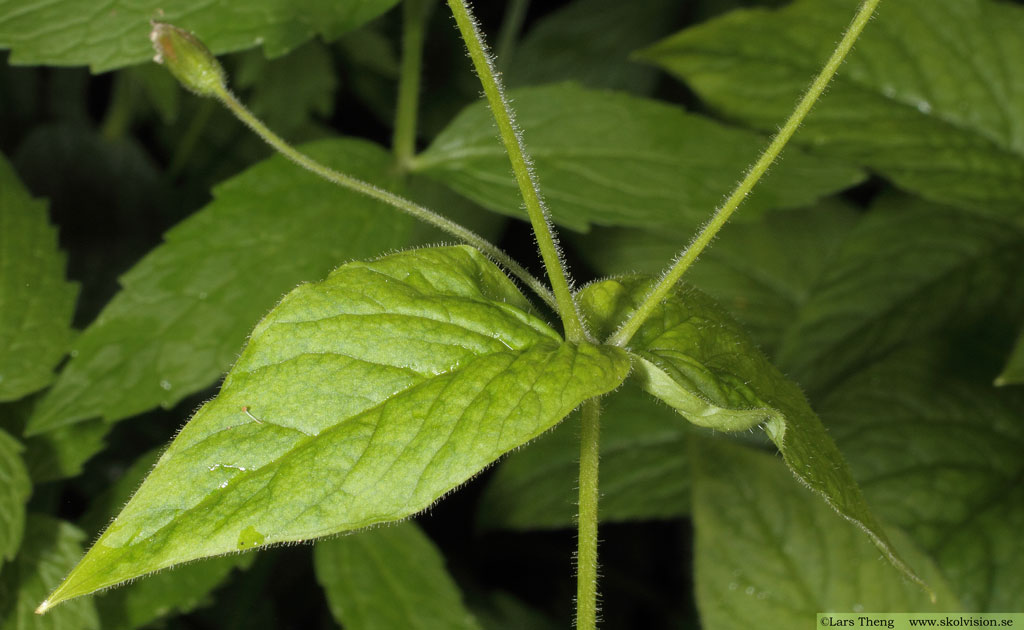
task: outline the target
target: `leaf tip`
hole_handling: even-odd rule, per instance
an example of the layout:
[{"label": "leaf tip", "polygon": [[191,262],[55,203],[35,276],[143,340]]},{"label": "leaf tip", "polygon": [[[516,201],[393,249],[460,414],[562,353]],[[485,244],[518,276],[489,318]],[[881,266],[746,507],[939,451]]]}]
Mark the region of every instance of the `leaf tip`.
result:
[{"label": "leaf tip", "polygon": [[35,614],[40,615],[44,614],[51,608],[53,604],[52,604],[50,599],[45,599],[35,610]]}]

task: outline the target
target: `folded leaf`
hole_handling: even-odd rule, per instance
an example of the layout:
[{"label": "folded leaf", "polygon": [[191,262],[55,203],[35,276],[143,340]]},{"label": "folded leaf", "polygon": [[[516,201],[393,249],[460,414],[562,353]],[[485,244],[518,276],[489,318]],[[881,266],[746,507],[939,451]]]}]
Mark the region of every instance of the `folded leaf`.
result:
[{"label": "folded leaf", "polygon": [[760,627],[781,628],[809,627],[817,612],[852,612],[961,611],[960,602],[928,557],[916,549],[908,537],[891,530],[900,547],[921,569],[938,596],[934,605],[923,592],[878,561],[877,552],[859,532],[794,483],[777,458],[721,440],[693,438],[694,481],[695,571],[697,602],[705,630],[747,630]]},{"label": "folded leaf", "polygon": [[[121,278],[122,289],[74,343],[74,356],[33,414],[26,432],[36,434],[98,416],[113,422],[159,405],[170,407],[188,395],[213,384],[230,366],[253,324],[298,282],[319,278],[345,260],[374,256],[407,243],[414,221],[384,205],[320,180],[279,156],[265,161],[214,188],[214,201],[166,233],[165,243],[152,251]],[[383,185],[391,184],[391,156],[375,144],[340,138],[304,146],[310,154],[332,166]]]},{"label": "folded leaf", "polygon": [[[798,387],[767,360],[735,322],[713,300],[692,287],[679,287],[650,315],[631,340],[628,348],[642,387],[674,408],[693,424],[717,430],[738,431],[761,425],[797,479],[819,494],[832,508],[863,530],[896,568],[918,583],[920,579],[898,555],[868,507],[843,458]],[[590,284],[580,292],[580,303],[600,334],[606,334],[633,311],[655,282],[652,278],[639,276]]]},{"label": "folded leaf", "polygon": [[[957,589],[966,610],[997,611],[1024,610],[1024,552],[1019,537],[1024,528],[1024,426],[1021,422],[1024,394],[1017,387],[994,391],[990,381],[992,369],[1001,358],[990,348],[979,346],[974,335],[960,345],[942,337],[906,348],[854,376],[830,393],[822,402],[821,412],[873,506],[885,518],[907,530],[931,554]],[[977,357],[979,348],[995,357]]]},{"label": "folded leaf", "polygon": [[51,604],[188,560],[281,542],[304,540],[400,519],[419,512],[507,452],[546,431],[583,401],[618,387],[629,371],[629,358],[618,348],[568,344],[536,315],[513,283],[479,252],[466,246],[415,250],[372,261],[345,264],[322,282],[295,288],[257,327],[217,397],[202,407],[179,434],[135,496],[45,605]]},{"label": "folded leaf", "polygon": [[[153,53],[148,37],[151,19],[158,18],[195,32],[214,53],[222,53],[261,45],[269,57],[279,56],[318,34],[330,40],[376,17],[396,4],[398,0],[367,0],[336,2],[314,0],[297,3],[283,0],[251,0],[245,4],[213,3],[190,5],[153,0],[99,4],[86,0],[60,0],[44,3],[27,3],[22,0],[0,0],[0,48],[12,48],[12,62],[19,64],[88,65],[96,73],[149,60]],[[138,37],[125,37],[134,32]]]},{"label": "folded leaf", "polygon": [[[657,101],[613,92],[590,90],[571,83],[515,90],[510,93],[554,221],[584,232],[590,225],[669,226],[690,232],[706,219],[765,144],[763,137],[724,125]],[[524,216],[518,190],[485,102],[468,106],[414,162],[413,169],[438,180],[492,210],[513,216]],[[861,181],[865,175],[860,170],[794,150],[778,164],[746,202],[744,217],[768,208],[802,206]]]},{"label": "folded leaf", "polygon": [[417,630],[477,630],[481,627],[463,604],[460,590],[446,570],[442,555],[428,537],[412,522],[405,522],[317,543],[313,554],[317,578],[324,590],[333,616],[346,630],[390,630],[400,628],[413,628]]},{"label": "folded leaf", "polygon": [[[601,400],[600,483],[601,496],[599,516],[602,522],[615,522],[673,518],[689,513],[690,484],[686,445],[690,429],[674,420],[675,412],[666,406],[657,404],[635,386],[628,385]],[[577,511],[580,446],[578,417],[574,415],[525,449],[515,452],[501,463],[481,498],[478,510],[478,522],[485,528],[522,530],[575,527]]]},{"label": "folded leaf", "polygon": [[977,321],[991,321],[995,306],[1017,319],[1024,308],[1024,282],[1019,271],[1024,265],[1024,230],[1010,223],[902,197],[893,197],[876,204],[846,239],[829,262],[786,333],[777,355],[779,364],[813,394],[822,393],[871,360],[883,357],[897,347],[940,330],[963,328]]},{"label": "folded leaf", "polygon": [[71,338],[71,321],[78,287],[65,279],[65,256],[58,248],[56,230],[49,224],[46,202],[34,201],[6,159],[0,154],[0,401],[14,400],[46,386],[53,380],[53,369],[68,351]]},{"label": "folded leaf", "polygon": [[20,455],[23,448],[18,442],[6,432],[0,429],[0,572],[2,572],[4,562],[14,558],[21,543],[25,522],[25,505],[31,493],[32,487],[27,471]]},{"label": "folded leaf", "polygon": [[86,535],[69,523],[41,515],[30,514],[27,521],[26,536],[15,560],[0,573],[0,630],[100,630],[100,624],[93,602],[88,600],[73,602],[44,618],[34,614],[34,609],[52,583],[60,578],[81,556],[81,544]]},{"label": "folded leaf", "polygon": [[[1009,60],[1024,58],[1024,8],[1011,3],[982,0],[902,0],[880,4],[875,21],[868,25],[827,92],[803,124],[793,141],[880,172],[899,186],[931,200],[982,211],[1020,217],[1024,190],[1024,138],[1019,131],[1024,123],[1024,65]],[[855,12],[859,0],[801,0],[775,12],[761,9],[739,10],[679,33],[642,52],[643,56],[685,80],[704,100],[730,118],[743,120],[764,131],[774,130],[783,121],[832,50],[836,38]]]}]

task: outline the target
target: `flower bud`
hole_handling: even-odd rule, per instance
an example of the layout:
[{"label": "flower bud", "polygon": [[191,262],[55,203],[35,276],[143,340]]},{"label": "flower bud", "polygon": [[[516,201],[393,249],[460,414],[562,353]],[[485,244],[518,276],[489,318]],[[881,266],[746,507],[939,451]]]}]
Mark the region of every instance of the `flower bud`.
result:
[{"label": "flower bud", "polygon": [[224,70],[215,57],[203,43],[190,32],[166,23],[153,21],[150,37],[156,52],[155,61],[165,65],[185,88],[201,96],[217,96],[227,89]]}]

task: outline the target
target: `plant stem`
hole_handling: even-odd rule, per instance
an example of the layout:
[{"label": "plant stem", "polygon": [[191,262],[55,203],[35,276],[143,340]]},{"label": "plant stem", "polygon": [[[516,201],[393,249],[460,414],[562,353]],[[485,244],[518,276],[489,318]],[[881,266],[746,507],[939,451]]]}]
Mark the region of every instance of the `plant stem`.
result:
[{"label": "plant stem", "polygon": [[870,19],[880,0],[865,0],[831,56],[799,102],[789,118],[742,180],[701,231],[681,253],[635,311],[609,339],[607,343],[624,347],[640,327],[706,247],[778,156],[821,95]]},{"label": "plant stem", "polygon": [[572,342],[582,342],[587,336],[570,289],[564,266],[545,209],[541,200],[538,185],[525,150],[521,135],[517,130],[513,115],[493,67],[491,58],[486,49],[477,25],[469,10],[465,0],[447,0],[480,80],[510,160],[553,290],[565,331],[566,339]]},{"label": "plant stem", "polygon": [[407,172],[415,151],[416,131],[419,100],[425,26],[433,0],[404,0],[403,8],[402,54],[393,138],[393,151],[400,171]]},{"label": "plant stem", "polygon": [[460,225],[412,201],[366,182],[329,168],[295,149],[269,129],[257,118],[226,88],[220,88],[215,95],[231,112],[276,150],[303,168],[332,183],[380,201],[438,228],[475,247],[506,268],[553,308],[558,308],[555,298],[547,287],[503,251],[482,237]]},{"label": "plant stem", "polygon": [[529,0],[508,0],[495,48],[499,68],[503,68],[514,48],[525,19],[529,5]]},{"label": "plant stem", "polygon": [[583,403],[581,417],[578,518],[576,630],[595,630],[597,621],[597,579],[598,511],[599,493],[598,489],[599,463],[600,403],[598,398],[592,398]]}]

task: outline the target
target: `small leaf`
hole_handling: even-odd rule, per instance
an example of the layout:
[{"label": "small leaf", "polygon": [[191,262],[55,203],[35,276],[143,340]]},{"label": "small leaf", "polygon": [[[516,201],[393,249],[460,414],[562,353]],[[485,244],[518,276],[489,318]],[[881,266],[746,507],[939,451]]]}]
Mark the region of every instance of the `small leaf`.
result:
[{"label": "small leaf", "polygon": [[[902,188],[934,201],[987,212],[1019,217],[1024,190],[1024,147],[1019,130],[1024,123],[1024,65],[1009,60],[1024,58],[1024,8],[1014,4],[981,0],[903,0],[882,4],[827,91],[794,138],[795,142],[876,170]],[[679,33],[642,52],[643,56],[685,80],[704,100],[730,118],[742,120],[761,130],[772,131],[783,121],[832,50],[836,38],[856,10],[858,0],[801,0],[774,12],[761,9],[739,10]]]},{"label": "small leaf", "polygon": [[5,561],[13,560],[22,540],[25,522],[25,505],[32,491],[30,479],[20,454],[23,449],[19,443],[5,431],[0,430],[0,573]]},{"label": "small leaf", "polygon": [[[373,256],[406,243],[414,221],[388,207],[322,181],[279,156],[264,161],[214,189],[215,201],[165,234],[165,243],[151,252],[120,279],[124,288],[74,343],[74,356],[37,407],[27,430],[32,435],[99,416],[109,421],[120,420],[159,405],[169,408],[188,395],[211,385],[231,365],[254,322],[298,282],[321,277],[343,260]],[[392,158],[378,146],[359,141],[341,139],[312,144],[303,149],[329,165],[386,186]]]},{"label": "small leaf", "polygon": [[[901,560],[868,507],[843,458],[798,387],[766,359],[735,322],[709,298],[692,287],[676,288],[647,319],[628,344],[639,382],[644,389],[673,407],[693,424],[717,430],[738,431],[762,425],[796,478],[821,496],[834,509],[868,535],[893,566],[918,583],[921,579]],[[580,292],[580,303],[601,335],[618,326],[636,307],[654,283],[653,278],[637,277],[594,283]]]},{"label": "small leaf", "polygon": [[1015,345],[1002,371],[996,380],[996,385],[1015,385],[1024,384],[1024,333],[1022,333]]},{"label": "small leaf", "polygon": [[1024,283],[1018,270],[1024,267],[1024,230],[1009,223],[901,197],[880,201],[850,234],[822,274],[783,340],[778,353],[779,364],[812,393],[820,393],[874,359],[881,358],[896,347],[940,330],[962,328],[974,322],[991,319],[995,305],[1017,318],[1024,307]]},{"label": "small leaf", "polygon": [[[992,611],[1024,609],[1024,551],[1018,539],[1024,528],[1024,458],[1024,426],[1021,422],[1024,394],[1017,387],[994,391],[990,383],[992,368],[1000,358],[991,348],[978,347],[975,335],[958,345],[944,336],[905,348],[857,374],[830,393],[822,402],[821,413],[844,452],[849,454],[851,468],[878,512],[911,533],[932,555],[959,593],[967,610]],[[997,356],[978,358],[981,349]]]},{"label": "small leaf", "polygon": [[400,628],[414,628],[418,630],[477,630],[481,627],[463,604],[460,590],[446,570],[442,555],[428,537],[411,521],[316,543],[314,564],[318,581],[324,589],[333,617],[347,630],[390,630]]},{"label": "small leaf", "polygon": [[65,280],[65,256],[58,248],[56,231],[49,223],[46,203],[33,200],[5,158],[0,154],[0,401],[15,400],[44,387],[52,381],[54,368],[67,352],[71,337],[71,321],[77,293],[77,286]]},{"label": "small leaf", "polygon": [[161,0],[117,1],[113,4],[99,4],[77,0],[58,0],[46,3],[26,3],[22,0],[0,0],[0,48],[12,48],[11,61],[16,64],[87,65],[96,73],[149,60],[153,52],[146,37],[153,19],[169,22],[196,33],[216,55],[261,45],[270,58],[282,55],[318,34],[330,40],[375,18],[396,4],[398,0],[361,0],[357,2],[333,2],[318,0],[295,3],[276,0],[251,0],[242,5],[230,3],[190,5],[165,2]]},{"label": "small leaf", "polygon": [[669,33],[679,13],[678,8],[661,0],[633,0],[627,3],[616,0],[577,0],[541,18],[514,48],[508,60],[498,59],[504,70],[506,84],[513,87],[571,80],[592,88],[619,89],[643,94],[652,91],[657,81],[657,71],[627,58],[633,51]]},{"label": "small leaf", "polygon": [[[657,404],[635,386],[628,385],[602,400],[600,455],[600,484],[601,496],[599,516],[602,522],[614,522],[672,518],[688,514],[690,501],[689,463],[686,454],[689,428],[675,421],[675,412],[666,406]],[[480,500],[478,522],[485,528],[521,530],[575,527],[580,452],[578,416],[574,415],[527,448],[517,451],[501,463]]]},{"label": "small leaf", "polygon": [[99,620],[92,600],[79,600],[41,617],[35,613],[36,607],[52,583],[68,571],[81,556],[81,544],[86,535],[69,523],[41,515],[30,514],[27,521],[26,536],[15,560],[0,575],[0,630],[100,630]]},{"label": "small leaf", "polygon": [[[584,232],[589,225],[668,226],[688,231],[699,225],[735,184],[735,178],[752,162],[766,141],[758,135],[728,127],[661,102],[613,92],[590,90],[571,84],[512,90],[511,96],[554,221]],[[413,169],[437,179],[489,209],[512,216],[524,216],[518,190],[485,102],[468,106],[414,162]],[[767,208],[801,206],[861,181],[865,174],[842,164],[797,152],[787,153],[786,159],[776,166],[746,203],[745,217]]]},{"label": "small leaf", "polygon": [[189,560],[281,542],[303,540],[404,518],[424,509],[504,454],[552,427],[580,403],[617,387],[629,371],[629,359],[617,348],[567,344],[539,318],[512,282],[479,252],[466,246],[408,251],[371,262],[343,265],[322,282],[297,287],[258,325],[217,397],[202,407],[180,433],[127,506],[47,602],[55,603]]},{"label": "small leaf", "polygon": [[794,483],[777,458],[721,440],[694,439],[694,523],[696,531],[695,565],[697,600],[703,627],[709,630],[748,630],[752,628],[804,628],[817,612],[847,612],[962,611],[956,596],[926,555],[915,549],[910,539],[893,528],[890,533],[936,591],[937,604],[931,604],[926,594],[878,561],[877,552],[858,531]]}]

